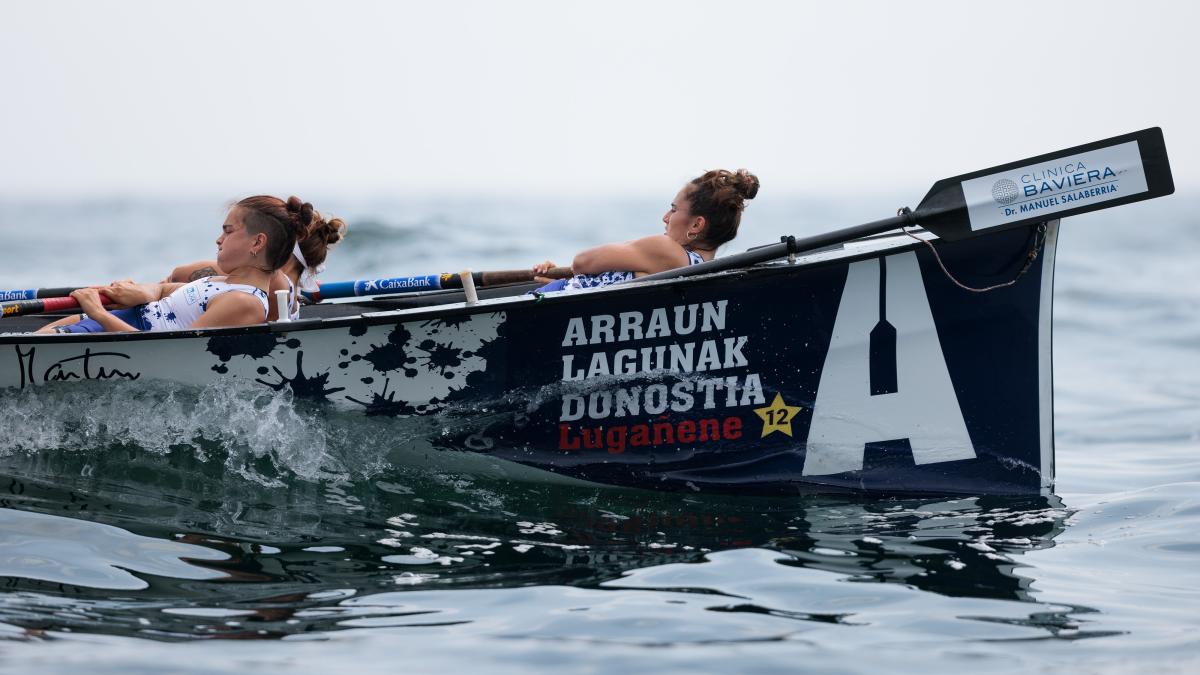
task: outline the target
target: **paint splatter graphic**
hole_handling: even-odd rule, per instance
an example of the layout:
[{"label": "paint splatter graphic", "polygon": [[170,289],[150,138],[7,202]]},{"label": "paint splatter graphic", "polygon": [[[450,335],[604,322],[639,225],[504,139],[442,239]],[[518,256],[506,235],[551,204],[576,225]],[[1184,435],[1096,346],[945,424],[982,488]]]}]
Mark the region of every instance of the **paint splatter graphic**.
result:
[{"label": "paint splatter graphic", "polygon": [[[281,391],[286,387],[290,387],[294,395],[299,398],[321,401],[328,401],[328,395],[345,390],[345,387],[328,387],[330,374],[328,371],[309,377],[305,375],[302,364],[304,352],[300,351],[296,355],[296,371],[294,377],[289,378],[277,367],[271,366],[279,378],[279,382],[270,382],[266,380],[256,378],[256,382],[267,386],[277,391]],[[263,372],[266,368],[260,368],[259,373]]]},{"label": "paint splatter graphic", "polygon": [[282,336],[270,333],[255,333],[257,334],[217,336],[209,339],[205,350],[215,355],[223,362],[228,362],[235,356],[244,356],[253,359],[261,359],[269,357],[273,350],[281,344],[291,349],[297,349],[300,345],[300,341],[295,339],[284,340]]},{"label": "paint splatter graphic", "polygon": [[[405,324],[351,325],[339,330],[304,331],[303,355],[298,350],[294,371],[290,356],[273,336],[236,336],[212,339],[207,350],[220,358],[215,367],[226,367],[230,376],[246,377],[275,390],[290,389],[296,396],[341,404],[373,416],[403,416],[424,414],[443,407],[450,399],[461,400],[468,396],[468,378],[479,376],[488,367],[488,355],[503,355],[508,349],[497,344],[505,318],[503,312],[455,317],[448,320],[422,320]],[[499,386],[498,380],[485,378],[476,385],[489,391]],[[298,340],[284,343],[287,347],[300,348]]]},{"label": "paint splatter graphic", "polygon": [[[407,355],[404,348],[413,335],[402,324],[394,327],[388,336],[387,342],[381,345],[372,345],[371,349],[363,358],[370,363],[377,372],[384,373],[400,369],[416,360],[412,357]],[[405,374],[410,377],[415,376],[417,372],[410,368],[405,368]]]},{"label": "paint splatter graphic", "polygon": [[388,416],[411,415],[421,411],[404,400],[395,401],[396,391],[387,391],[391,380],[385,380],[383,391],[379,393],[373,393],[371,401],[363,401],[347,395],[347,399],[364,407],[367,416]]},{"label": "paint splatter graphic", "polygon": [[461,366],[464,358],[469,358],[473,353],[447,344],[439,343],[427,338],[415,348],[424,354],[411,359],[432,372],[437,372],[448,379],[455,377],[449,370]]},{"label": "paint splatter graphic", "polygon": [[445,328],[452,329],[461,327],[470,323],[472,318],[470,315],[457,315],[428,320],[421,324],[421,328],[430,328],[432,333],[437,333],[439,328]]}]

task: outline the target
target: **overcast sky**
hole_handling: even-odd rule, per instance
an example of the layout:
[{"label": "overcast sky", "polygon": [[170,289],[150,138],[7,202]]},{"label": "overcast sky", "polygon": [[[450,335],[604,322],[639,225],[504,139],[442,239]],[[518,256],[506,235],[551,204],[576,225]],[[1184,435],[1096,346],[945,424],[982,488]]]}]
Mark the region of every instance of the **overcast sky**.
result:
[{"label": "overcast sky", "polygon": [[709,167],[750,168],[773,190],[800,194],[922,190],[936,179],[1151,126],[1163,126],[1178,185],[1199,187],[1200,109],[1196,71],[1200,64],[1197,2],[651,2],[247,2],[75,2],[0,0],[0,194],[8,197],[125,196],[324,191],[368,195],[435,193],[606,194],[657,195]]}]

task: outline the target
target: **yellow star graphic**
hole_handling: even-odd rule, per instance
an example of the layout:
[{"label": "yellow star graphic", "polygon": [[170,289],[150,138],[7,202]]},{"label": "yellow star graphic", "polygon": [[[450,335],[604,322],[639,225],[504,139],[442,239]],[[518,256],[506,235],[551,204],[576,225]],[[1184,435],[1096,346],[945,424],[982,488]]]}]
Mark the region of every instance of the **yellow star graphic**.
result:
[{"label": "yellow star graphic", "polygon": [[803,408],[798,406],[789,406],[782,398],[781,394],[777,393],[770,406],[753,409],[763,422],[762,438],[776,431],[792,436],[792,422],[796,414]]}]

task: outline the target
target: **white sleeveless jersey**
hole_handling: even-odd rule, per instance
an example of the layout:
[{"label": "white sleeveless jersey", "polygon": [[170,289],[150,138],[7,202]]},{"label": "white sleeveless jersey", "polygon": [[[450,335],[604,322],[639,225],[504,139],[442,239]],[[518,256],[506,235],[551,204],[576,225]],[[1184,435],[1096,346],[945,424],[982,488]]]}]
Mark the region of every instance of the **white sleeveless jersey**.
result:
[{"label": "white sleeveless jersey", "polygon": [[141,306],[141,315],[151,331],[176,330],[189,328],[204,312],[213,298],[229,292],[244,292],[257,298],[262,304],[265,322],[268,309],[268,298],[265,292],[251,285],[226,283],[223,277],[205,277],[187,284],[177,289],[165,298]]}]

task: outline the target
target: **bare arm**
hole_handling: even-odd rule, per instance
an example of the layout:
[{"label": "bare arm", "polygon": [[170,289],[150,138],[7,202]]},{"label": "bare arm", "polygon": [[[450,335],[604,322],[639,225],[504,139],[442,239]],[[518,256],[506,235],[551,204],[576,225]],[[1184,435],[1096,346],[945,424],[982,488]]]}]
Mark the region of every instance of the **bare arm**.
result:
[{"label": "bare arm", "polygon": [[183,285],[176,283],[139,284],[126,281],[120,281],[99,289],[103,295],[110,299],[120,307],[130,307],[159,300],[170,294]]},{"label": "bare arm", "polygon": [[181,284],[190,282],[200,278],[211,276],[218,276],[224,274],[217,265],[216,260],[202,260],[178,266],[171,273],[164,281],[164,283],[177,283]]},{"label": "bare arm", "polygon": [[107,331],[112,332],[138,332],[136,329],[110,313],[102,304],[102,299],[99,290],[95,288],[84,288],[73,291],[70,296],[76,300],[87,315]]},{"label": "bare arm", "polygon": [[664,235],[653,235],[644,238],[622,243],[607,244],[583,251],[576,255],[572,264],[573,271],[578,274],[594,274],[615,270],[624,270],[647,274],[659,272],[687,265],[689,259],[680,245]]},{"label": "bare arm", "polygon": [[212,299],[203,313],[190,327],[195,328],[220,327],[230,327],[257,324],[265,321],[266,317],[262,303],[255,297],[247,293],[239,292],[229,292]]}]

